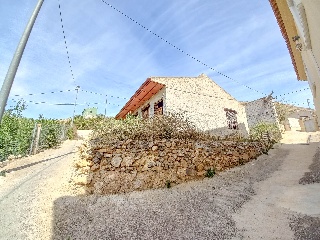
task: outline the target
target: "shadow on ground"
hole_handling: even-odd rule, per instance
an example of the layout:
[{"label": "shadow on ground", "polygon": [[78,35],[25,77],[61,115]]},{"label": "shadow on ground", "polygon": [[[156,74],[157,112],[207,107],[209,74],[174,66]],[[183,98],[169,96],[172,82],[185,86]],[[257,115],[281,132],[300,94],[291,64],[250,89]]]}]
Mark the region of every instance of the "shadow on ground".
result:
[{"label": "shadow on ground", "polygon": [[[54,209],[52,239],[234,239],[242,239],[241,230],[237,229],[236,224],[231,216],[236,212],[255,194],[253,185],[270,177],[270,175],[279,169],[289,150],[285,148],[272,149],[270,155],[263,155],[257,159],[242,166],[227,171],[215,176],[211,179],[190,182],[167,189],[150,190],[117,195],[99,196],[92,195],[71,197],[67,196],[57,199],[54,203]],[[291,227],[295,232],[295,236],[298,236],[298,231],[302,231],[298,220],[292,221]],[[319,218],[315,218],[302,223],[309,224],[303,228],[313,229]],[[303,236],[309,236],[310,232],[305,232]]]},{"label": "shadow on ground", "polygon": [[41,163],[46,162],[62,157],[64,157],[71,154],[76,153],[74,152],[70,152],[65,154],[64,154],[50,158],[48,158],[43,160],[28,164],[26,164],[22,166],[14,168],[8,169],[5,171],[8,173],[21,170],[27,168]]}]

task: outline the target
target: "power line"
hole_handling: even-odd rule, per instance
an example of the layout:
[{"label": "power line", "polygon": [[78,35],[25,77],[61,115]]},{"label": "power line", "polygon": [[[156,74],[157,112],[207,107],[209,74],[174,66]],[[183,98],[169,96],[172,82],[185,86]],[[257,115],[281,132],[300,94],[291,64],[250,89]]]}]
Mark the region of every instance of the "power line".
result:
[{"label": "power line", "polygon": [[81,89],[80,90],[80,91],[93,94],[97,95],[110,97],[115,98],[127,100],[128,98],[116,96],[105,94],[94,92]]},{"label": "power line", "polygon": [[275,96],[275,98],[283,96],[288,95],[295,93],[302,92],[300,91],[310,90],[310,88],[308,87],[306,88],[294,91],[291,92],[278,95]]},{"label": "power line", "polygon": [[28,93],[24,94],[20,95],[22,94],[16,94],[11,96],[17,97],[30,96],[42,95],[49,94],[53,94],[67,92],[74,91],[72,90],[61,90],[57,91],[46,92],[38,93]]},{"label": "power line", "polygon": [[72,78],[75,83],[75,80],[73,70],[71,64],[70,56],[67,43],[66,38],[65,32],[64,29],[62,14],[60,2],[60,0],[58,0],[59,2],[59,10],[61,23],[62,31],[64,39],[65,46],[68,60],[71,73]]},{"label": "power line", "polygon": [[254,89],[246,85],[241,83],[237,80],[236,80],[217,70],[195,57],[173,44],[169,41],[159,35],[143,25],[137,21],[118,9],[106,1],[105,0],[101,0],[104,4],[108,5],[108,6],[116,11],[139,26],[152,34],[160,39],[167,44],[168,44],[177,50],[206,67],[212,70],[220,75],[233,81],[239,84],[240,85],[245,87],[251,90],[263,95],[268,95],[264,93]]},{"label": "power line", "polygon": [[[106,103],[98,103],[99,102],[92,103],[88,102],[80,103],[74,104],[76,103],[52,103],[43,101],[39,102],[35,101],[24,101],[27,103],[31,103],[36,105],[40,104],[53,105],[59,105],[72,106],[76,105],[78,106],[83,105],[81,106],[88,105],[106,105]],[[111,103],[107,103],[109,105],[119,106],[119,107],[122,105]],[[14,99],[11,99],[11,101],[16,102],[18,102]]]}]

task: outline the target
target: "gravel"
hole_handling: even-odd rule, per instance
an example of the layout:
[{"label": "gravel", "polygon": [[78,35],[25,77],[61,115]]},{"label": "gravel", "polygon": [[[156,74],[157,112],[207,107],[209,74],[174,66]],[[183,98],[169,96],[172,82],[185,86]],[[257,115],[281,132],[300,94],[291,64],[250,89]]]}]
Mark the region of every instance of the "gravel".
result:
[{"label": "gravel", "polygon": [[310,172],[306,172],[303,177],[299,180],[299,184],[304,184],[302,185],[316,183],[320,183],[320,148],[318,148],[318,150],[316,154],[315,154],[313,158],[313,162],[309,167]]},{"label": "gravel", "polygon": [[291,218],[291,222],[290,225],[291,229],[295,232],[294,235],[296,240],[306,240],[304,239],[313,240],[319,240],[320,238],[320,218],[318,217],[313,217],[304,215],[296,215]]}]

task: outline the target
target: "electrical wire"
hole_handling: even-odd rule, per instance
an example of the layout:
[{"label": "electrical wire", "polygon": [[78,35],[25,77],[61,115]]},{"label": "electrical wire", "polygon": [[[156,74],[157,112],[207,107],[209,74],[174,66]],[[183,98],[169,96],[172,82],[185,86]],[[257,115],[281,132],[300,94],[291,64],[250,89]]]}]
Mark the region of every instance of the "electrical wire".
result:
[{"label": "electrical wire", "polygon": [[169,41],[158,34],[154,32],[126,14],[106,1],[107,0],[101,0],[103,3],[107,5],[112,9],[116,11],[125,17],[139,26],[145,30],[153,35],[180,52],[197,62],[208,68],[222,76],[239,84],[240,85],[245,87],[249,89],[265,96],[265,95],[269,95],[254,89],[251,87],[241,83],[237,80],[231,77],[230,77],[205,63],[197,58],[196,58],[190,54],[173,44]]}]

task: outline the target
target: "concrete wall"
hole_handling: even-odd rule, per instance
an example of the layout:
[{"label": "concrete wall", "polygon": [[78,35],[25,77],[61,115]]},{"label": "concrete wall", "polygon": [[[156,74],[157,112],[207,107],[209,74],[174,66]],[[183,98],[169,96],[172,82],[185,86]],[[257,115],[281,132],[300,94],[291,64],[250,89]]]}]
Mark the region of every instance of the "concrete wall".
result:
[{"label": "concrete wall", "polygon": [[245,108],[247,117],[248,125],[249,129],[261,122],[273,123],[279,125],[279,124],[275,107],[272,101],[272,99],[261,98],[247,103]]},{"label": "concrete wall", "polygon": [[305,68],[308,80],[309,85],[313,95],[314,104],[317,112],[318,122],[320,122],[320,33],[319,29],[320,17],[320,0],[288,0],[288,5],[293,16],[293,18],[297,27],[298,33],[301,38],[301,42],[303,43],[304,47],[301,53]]},{"label": "concrete wall", "polygon": [[313,96],[313,100],[315,107],[318,119],[318,123],[320,120],[320,73],[317,64],[315,64],[315,61],[312,53],[311,50],[309,50],[302,53],[303,58],[305,63],[306,73],[307,73],[309,86],[311,90]]},{"label": "concrete wall", "polygon": [[[205,131],[209,131],[215,134],[221,135],[225,135],[233,133],[237,131],[241,132],[243,135],[247,135],[248,131],[248,127],[246,118],[245,107],[239,102],[221,88],[208,77],[202,74],[198,77],[190,78],[192,77],[175,77],[171,78],[161,77],[157,77],[151,78],[152,80],[166,85],[165,90],[165,111],[173,113],[181,113],[185,116],[200,129]],[[239,130],[234,130],[228,129],[227,119],[226,115],[225,108],[231,109],[236,111],[237,119]]]},{"label": "concrete wall", "polygon": [[320,1],[318,0],[303,0],[301,1],[304,7],[308,24],[309,31],[311,42],[311,47],[315,56],[317,62],[320,63],[320,33],[319,29],[320,19]]}]

